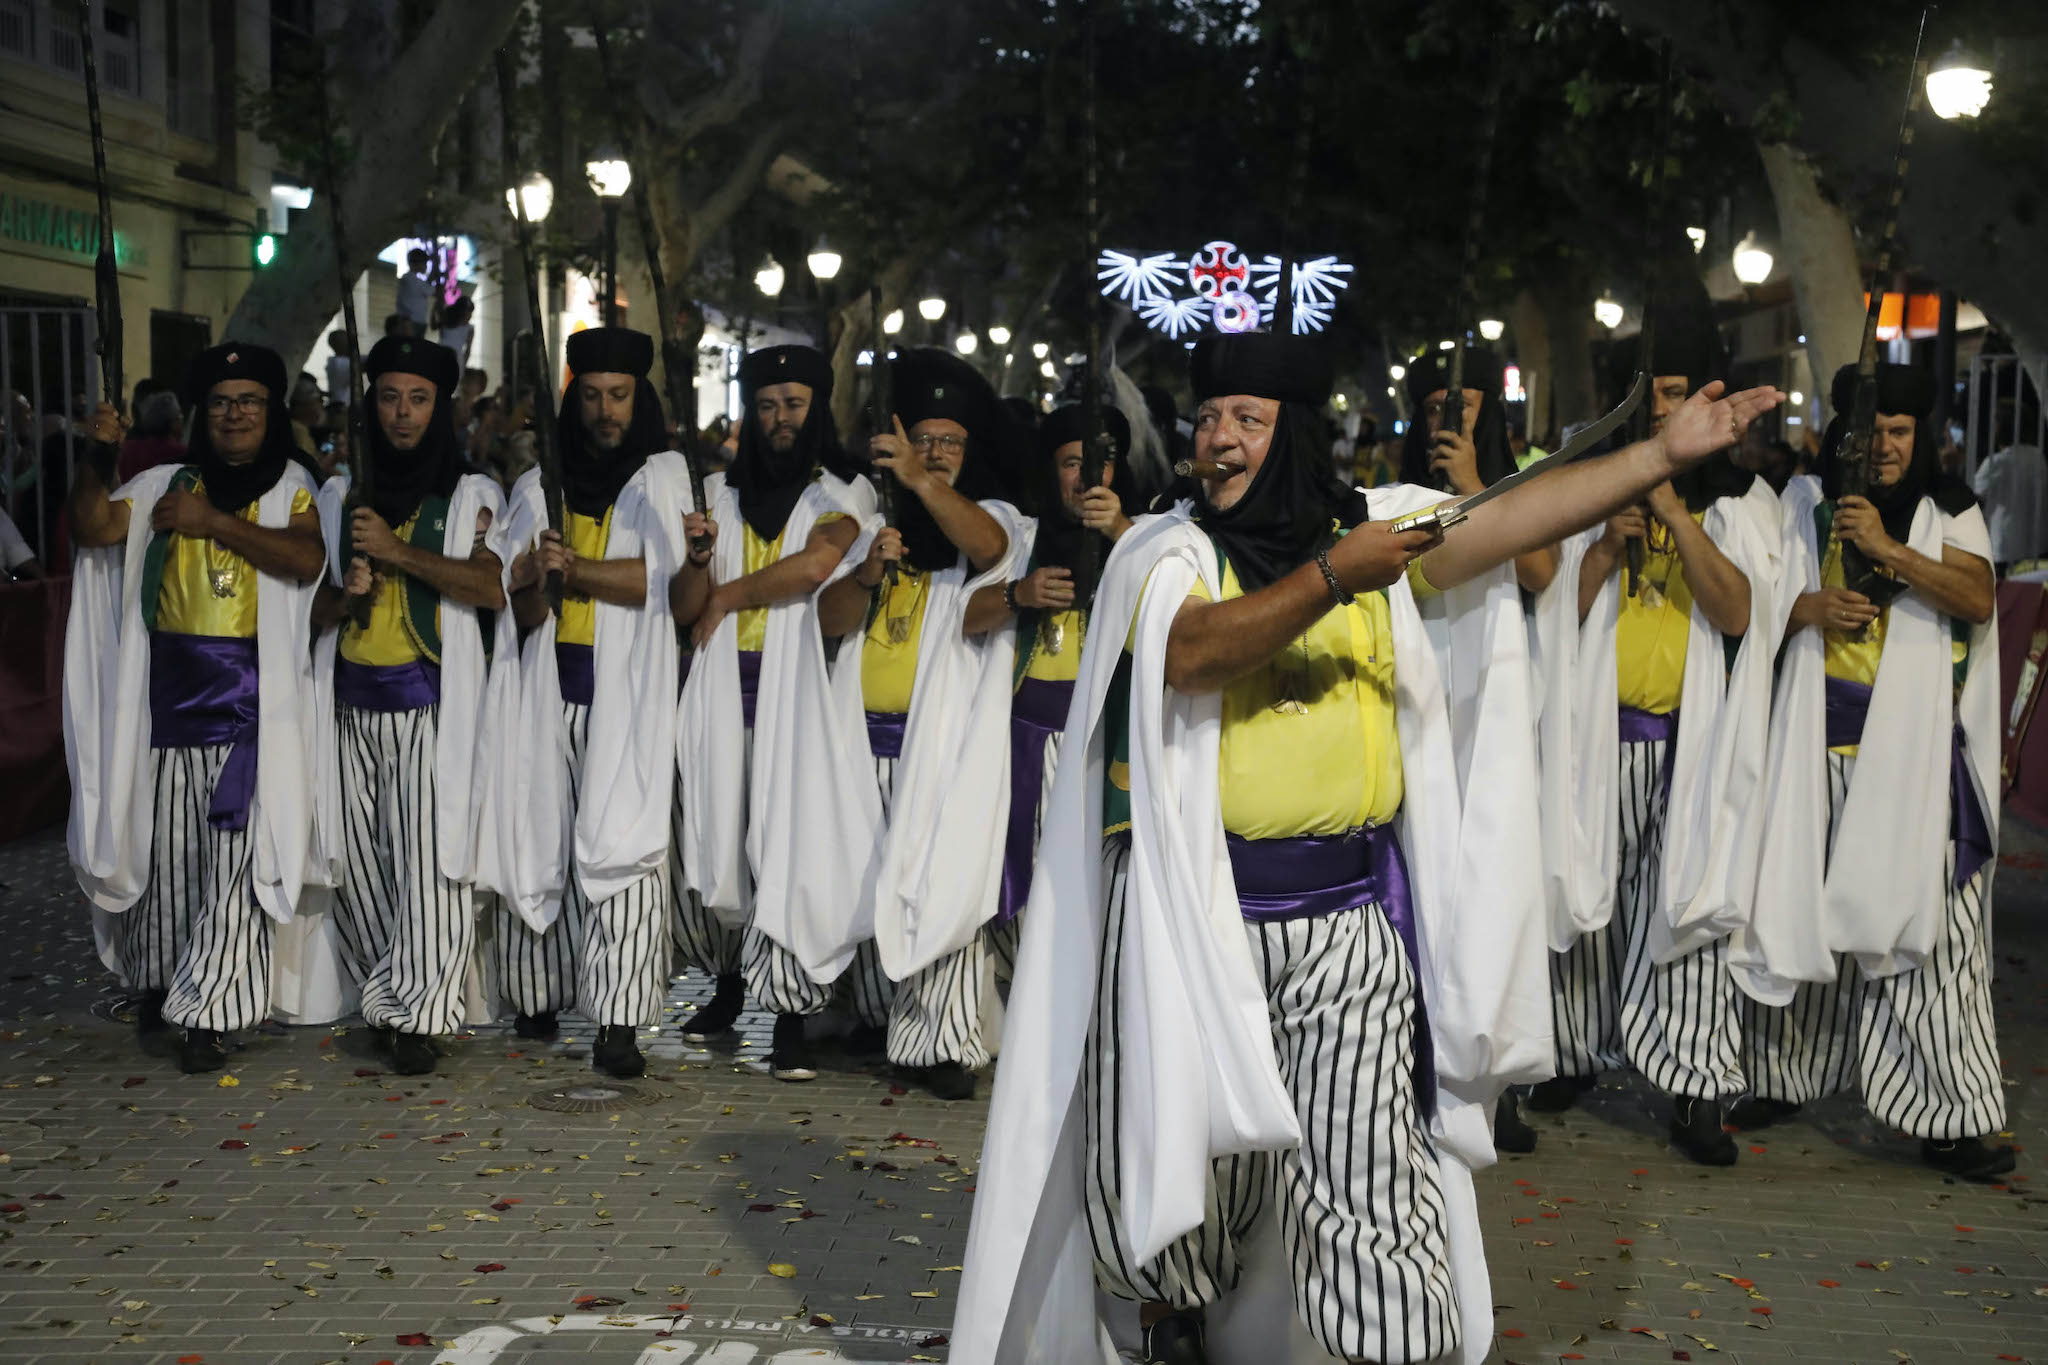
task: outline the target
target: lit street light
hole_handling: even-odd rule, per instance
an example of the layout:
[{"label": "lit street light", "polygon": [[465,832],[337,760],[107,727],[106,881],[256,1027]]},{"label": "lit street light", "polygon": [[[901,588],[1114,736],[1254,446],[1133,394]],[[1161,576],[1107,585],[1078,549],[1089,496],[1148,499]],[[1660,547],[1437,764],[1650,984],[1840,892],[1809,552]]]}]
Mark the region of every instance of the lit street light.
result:
[{"label": "lit street light", "polygon": [[806,259],[807,267],[815,278],[822,281],[829,281],[835,278],[843,263],[841,255],[830,247],[822,236]]},{"label": "lit street light", "polygon": [[946,301],[942,297],[929,296],[919,301],[918,309],[922,318],[929,322],[937,322],[943,318],[947,309]]},{"label": "lit street light", "polygon": [[1478,329],[1482,338],[1490,342],[1499,340],[1504,332],[1504,324],[1500,319],[1481,319],[1478,324]]},{"label": "lit street light", "polygon": [[538,225],[549,216],[554,200],[554,193],[551,181],[543,174],[537,171],[529,174],[521,180],[516,190],[508,188],[506,192],[507,210],[517,216],[523,206],[525,219],[528,223]]},{"label": "lit street light", "polygon": [[1605,294],[1595,303],[1593,311],[1596,321],[1606,329],[1611,330],[1618,326],[1623,319],[1624,313],[1623,306],[1609,294]]},{"label": "lit street light", "polygon": [[602,153],[585,164],[586,176],[602,207],[604,222],[603,260],[601,278],[601,321],[607,327],[615,325],[617,290],[617,232],[618,200],[631,188],[631,168],[625,160]]},{"label": "lit street light", "polygon": [[1050,354],[1050,346],[1048,342],[1041,341],[1033,344],[1032,349],[1033,357],[1044,361]]},{"label": "lit street light", "polygon": [[1929,106],[1943,120],[1978,117],[1987,105],[1992,92],[1992,75],[1983,62],[1958,39],[1927,73],[1925,85]]},{"label": "lit street light", "polygon": [[1751,230],[1736,247],[1732,256],[1732,269],[1738,281],[1747,286],[1760,285],[1769,278],[1774,264],[1773,254],[1759,242],[1755,231]]},{"label": "lit street light", "polygon": [[998,325],[987,328],[987,334],[991,343],[998,346],[1005,345],[1011,340],[1011,330],[1006,327]]},{"label": "lit street light", "polygon": [[1395,364],[1389,367],[1389,377],[1397,383],[1405,378],[1406,372],[1406,366],[1399,364]]},{"label": "lit street light", "polygon": [[1703,250],[1707,239],[1707,230],[1702,227],[1687,227],[1685,231],[1696,255],[1700,254]]},{"label": "lit street light", "polygon": [[785,270],[771,254],[757,271],[753,279],[760,292],[771,298],[778,296],[782,289],[785,281]]},{"label": "lit street light", "polygon": [[954,344],[956,351],[963,356],[969,356],[974,354],[978,348],[979,339],[972,330],[962,330],[955,339]]},{"label": "lit street light", "polygon": [[904,325],[905,317],[903,310],[899,308],[888,313],[883,320],[883,330],[886,335],[895,335],[900,333]]}]

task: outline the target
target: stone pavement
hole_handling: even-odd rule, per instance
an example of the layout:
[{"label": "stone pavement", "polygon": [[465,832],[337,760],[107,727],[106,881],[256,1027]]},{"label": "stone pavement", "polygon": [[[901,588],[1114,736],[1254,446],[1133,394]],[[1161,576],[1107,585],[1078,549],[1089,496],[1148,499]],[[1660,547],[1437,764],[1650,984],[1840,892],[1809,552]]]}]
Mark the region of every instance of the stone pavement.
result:
[{"label": "stone pavement", "polygon": [[[134,1050],[53,834],[0,848],[0,930],[9,946],[0,988],[0,1360],[134,1365],[513,1364],[570,1359],[708,1364],[945,1360],[985,1104],[941,1105],[848,1065],[805,1087],[778,1084],[764,1074],[765,1019],[752,1016],[738,1045],[715,1051],[683,1045],[673,1022],[702,996],[696,982],[679,983],[637,1107],[574,1114],[542,1107],[601,1092],[587,1065],[588,1028],[542,1047],[485,1028],[452,1042],[440,1075],[412,1080],[380,1074],[359,1029],[266,1030],[248,1039],[224,1077],[188,1078]],[[1912,1148],[1842,1101],[1749,1140],[1734,1171],[1691,1168],[1664,1146],[1661,1113],[1638,1082],[1611,1081],[1583,1112],[1538,1120],[1542,1149],[1481,1174],[1479,1189],[1498,1301],[1494,1361],[1947,1362],[2048,1361],[2048,1201],[2029,1192],[2036,1158],[2005,1188],[1954,1184],[1914,1165]],[[2001,1034],[2017,1141],[2047,1152],[2048,839],[2012,828],[1998,884]]]}]

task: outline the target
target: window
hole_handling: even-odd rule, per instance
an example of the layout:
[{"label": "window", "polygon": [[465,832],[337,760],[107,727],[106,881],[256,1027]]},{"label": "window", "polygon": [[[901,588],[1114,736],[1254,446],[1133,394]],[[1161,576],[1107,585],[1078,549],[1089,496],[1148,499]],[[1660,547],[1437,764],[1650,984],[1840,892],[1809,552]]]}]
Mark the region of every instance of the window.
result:
[{"label": "window", "polygon": [[[0,0],[0,52],[70,76],[83,79],[83,49],[71,0]],[[93,11],[98,21],[94,35],[98,81],[104,91],[141,97],[139,0],[94,0]]]}]

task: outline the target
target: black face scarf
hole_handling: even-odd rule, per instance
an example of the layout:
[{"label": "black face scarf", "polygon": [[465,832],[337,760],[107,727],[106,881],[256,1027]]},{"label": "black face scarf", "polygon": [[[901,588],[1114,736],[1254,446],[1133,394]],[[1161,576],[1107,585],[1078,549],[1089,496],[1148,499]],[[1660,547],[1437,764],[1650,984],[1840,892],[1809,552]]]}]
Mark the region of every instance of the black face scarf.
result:
[{"label": "black face scarf", "polygon": [[231,463],[218,454],[212,443],[209,420],[202,404],[194,424],[185,462],[197,468],[207,500],[220,511],[235,514],[267,493],[283,474],[288,463],[297,460],[305,462],[292,437],[289,416],[274,391],[268,400],[264,438],[254,458],[241,464]]},{"label": "black face scarf", "polygon": [[599,521],[616,501],[620,492],[649,456],[665,448],[665,427],[659,402],[645,376],[636,379],[632,419],[617,450],[601,450],[583,425],[577,385],[573,382],[563,400],[557,428],[565,505],[579,514]]},{"label": "black face scarf", "polygon": [[798,499],[821,467],[848,481],[861,471],[842,452],[829,402],[813,401],[793,448],[778,453],[760,431],[758,418],[751,412],[744,414],[737,453],[726,477],[736,492],[742,517],[761,540],[771,543],[781,534]]},{"label": "black face scarf", "polygon": [[[1888,535],[1903,544],[1909,539],[1912,519],[1922,497],[1932,497],[1941,511],[1954,516],[1977,502],[1968,485],[1941,470],[1928,419],[1917,418],[1912,451],[1904,475],[1893,485],[1870,488],[1865,495],[1880,515]],[[1830,423],[1824,435],[1819,460],[1823,494],[1830,502],[1841,498],[1844,473],[1840,449],[1847,435],[1849,420],[1838,414]]]},{"label": "black face scarf", "polygon": [[[895,504],[896,524],[904,543],[906,560],[917,570],[929,573],[949,568],[960,560],[961,554],[919,497],[906,491],[898,491]],[[994,469],[994,457],[982,441],[970,435],[962,457],[962,465],[952,486],[957,493],[973,502],[1003,497],[1005,491]]]},{"label": "black face scarf", "polygon": [[452,394],[437,387],[435,405],[416,448],[404,452],[391,444],[374,409],[365,425],[373,479],[373,508],[394,531],[414,516],[424,498],[430,495],[448,497],[467,468],[452,423]]},{"label": "black face scarf", "polygon": [[1337,480],[1319,414],[1305,404],[1284,403],[1264,461],[1240,500],[1219,512],[1198,498],[1193,520],[1218,543],[1234,567],[1244,593],[1264,588],[1311,559],[1330,542],[1332,521],[1349,530],[1368,518],[1365,495]]},{"label": "black face scarf", "polygon": [[[1490,486],[1517,470],[1509,440],[1504,403],[1496,393],[1488,391],[1483,393],[1473,433],[1477,471],[1483,485]],[[1432,445],[1427,424],[1418,407],[1416,420],[1411,421],[1404,434],[1399,477],[1402,482],[1425,487],[1437,487],[1436,474],[1430,463]]]}]

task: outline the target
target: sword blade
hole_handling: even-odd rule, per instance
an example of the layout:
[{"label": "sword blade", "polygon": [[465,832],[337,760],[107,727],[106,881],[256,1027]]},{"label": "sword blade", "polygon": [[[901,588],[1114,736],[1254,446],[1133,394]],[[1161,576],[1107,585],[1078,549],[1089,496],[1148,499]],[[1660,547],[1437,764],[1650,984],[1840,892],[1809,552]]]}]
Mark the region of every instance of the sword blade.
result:
[{"label": "sword blade", "polygon": [[1617,407],[1578,433],[1560,449],[1531,465],[1462,500],[1441,504],[1397,521],[1390,528],[1397,533],[1413,530],[1433,530],[1440,533],[1466,519],[1473,509],[1523,483],[1571,462],[1589,451],[1630,417],[1649,392],[1649,375],[1639,372],[1628,394]]}]

